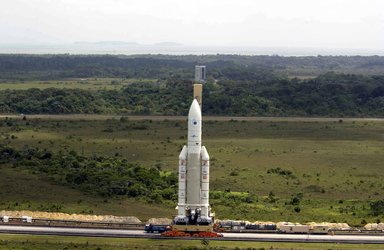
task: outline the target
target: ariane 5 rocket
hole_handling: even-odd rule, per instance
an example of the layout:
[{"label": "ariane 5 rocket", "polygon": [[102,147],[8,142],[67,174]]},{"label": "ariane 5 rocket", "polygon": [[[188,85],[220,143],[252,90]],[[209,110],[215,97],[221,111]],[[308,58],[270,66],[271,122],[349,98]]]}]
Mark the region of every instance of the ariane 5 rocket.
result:
[{"label": "ariane 5 rocket", "polygon": [[207,225],[212,224],[211,210],[209,203],[209,155],[206,149],[202,144],[202,119],[201,108],[197,100],[195,98],[190,107],[188,117],[188,140],[187,145],[183,147],[179,157],[179,177],[178,200],[178,215],[174,218],[174,223],[180,225]]}]

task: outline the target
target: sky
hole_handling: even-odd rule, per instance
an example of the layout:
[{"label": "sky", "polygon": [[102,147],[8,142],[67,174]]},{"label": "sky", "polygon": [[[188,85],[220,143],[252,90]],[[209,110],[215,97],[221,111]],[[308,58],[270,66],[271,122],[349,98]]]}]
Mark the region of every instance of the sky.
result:
[{"label": "sky", "polygon": [[174,42],[194,46],[240,46],[285,47],[350,48],[367,49],[384,51],[384,0],[30,0],[29,0],[0,0],[0,44],[45,43],[71,43],[79,41],[95,42],[100,41],[122,41],[149,44],[164,42]]}]

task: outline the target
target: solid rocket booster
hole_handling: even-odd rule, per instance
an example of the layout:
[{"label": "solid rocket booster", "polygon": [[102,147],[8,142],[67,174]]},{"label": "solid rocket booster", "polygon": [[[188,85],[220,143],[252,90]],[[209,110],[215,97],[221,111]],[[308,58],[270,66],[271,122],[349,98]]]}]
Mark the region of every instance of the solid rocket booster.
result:
[{"label": "solid rocket booster", "polygon": [[202,125],[202,120],[201,109],[197,100],[194,99],[190,108],[188,118],[188,142],[187,146],[184,146],[179,156],[179,179],[178,202],[178,215],[175,219],[175,224],[195,224],[206,225],[211,223],[209,200],[209,155],[205,147],[201,145]]}]

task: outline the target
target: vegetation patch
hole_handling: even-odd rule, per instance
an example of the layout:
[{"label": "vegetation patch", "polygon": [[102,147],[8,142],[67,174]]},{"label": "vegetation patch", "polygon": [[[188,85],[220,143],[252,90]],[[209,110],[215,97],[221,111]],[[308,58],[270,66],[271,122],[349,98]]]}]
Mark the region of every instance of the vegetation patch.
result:
[{"label": "vegetation patch", "polygon": [[[0,147],[0,158],[2,164],[7,164],[11,162],[13,167],[26,167],[36,173],[41,173],[46,175],[57,183],[68,185],[88,193],[94,193],[105,197],[124,196],[133,198],[137,197],[150,202],[159,203],[175,200],[177,178],[175,174],[163,174],[156,168],[144,168],[121,159],[101,157],[89,157],[79,156],[74,150],[67,153],[60,152],[56,153],[48,150],[42,150],[38,148],[27,148],[23,150],[18,150],[8,147]],[[61,211],[62,206],[57,204],[38,207],[43,211]]]},{"label": "vegetation patch", "polygon": [[292,178],[295,179],[296,177],[293,173],[292,171],[288,170],[282,169],[279,167],[275,168],[272,168],[267,170],[267,174],[277,174],[284,177],[288,178]]}]

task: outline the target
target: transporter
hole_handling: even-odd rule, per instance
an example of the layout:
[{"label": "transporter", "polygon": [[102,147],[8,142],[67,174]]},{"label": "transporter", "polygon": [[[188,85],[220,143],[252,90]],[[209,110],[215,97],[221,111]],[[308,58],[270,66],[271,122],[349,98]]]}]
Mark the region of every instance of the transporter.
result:
[{"label": "transporter", "polygon": [[201,109],[202,83],[205,79],[205,66],[198,66],[195,71],[204,71],[196,74],[196,83],[194,85],[194,99],[190,107],[188,117],[188,138],[187,145],[184,145],[179,156],[179,180],[177,214],[173,221],[172,229],[162,234],[165,236],[187,236],[210,237],[219,237],[220,234],[213,232],[214,215],[211,211],[209,203],[209,155],[206,148],[202,144],[202,116]]}]

